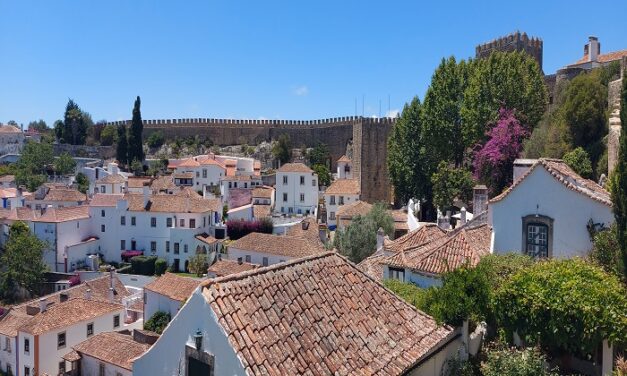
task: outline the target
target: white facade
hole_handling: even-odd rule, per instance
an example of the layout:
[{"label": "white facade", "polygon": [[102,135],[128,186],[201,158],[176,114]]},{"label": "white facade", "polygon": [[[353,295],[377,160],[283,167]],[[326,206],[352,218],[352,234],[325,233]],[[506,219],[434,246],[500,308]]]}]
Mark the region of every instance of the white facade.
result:
[{"label": "white facade", "polygon": [[315,212],[318,204],[318,176],[312,172],[285,172],[278,170],[276,176],[275,212],[287,214],[310,214]]},{"label": "white facade", "polygon": [[14,126],[10,125],[0,125],[0,155],[11,154],[18,154],[22,151],[24,144],[25,137],[24,133],[18,128]]},{"label": "white facade", "polygon": [[230,247],[228,249],[228,259],[235,261],[241,261],[254,264],[265,266],[273,265],[278,263],[287,261],[293,259],[292,257],[282,255],[278,255],[269,253],[258,252],[250,250],[246,250]]},{"label": "white facade", "polygon": [[35,221],[30,224],[31,230],[35,236],[47,243],[47,250],[51,251],[49,258],[54,257],[54,259],[47,259],[45,260],[50,269],[60,272],[70,272],[82,266],[86,256],[92,254],[99,252],[99,241],[83,242],[93,233],[89,217],[63,222],[50,223]]},{"label": "white facade", "polygon": [[200,289],[197,289],[188,300],[177,315],[172,320],[154,345],[142,356],[133,362],[133,375],[167,375],[184,374],[187,366],[185,346],[195,347],[194,336],[199,329],[203,336],[202,345],[202,351],[214,356],[214,376],[246,375],[245,369],[228,340],[223,329],[218,322],[215,314],[203,296]]},{"label": "white facade", "polygon": [[7,373],[9,368],[15,376],[16,367],[18,356],[17,337],[12,337],[0,335],[0,371]]},{"label": "white facade", "polygon": [[[408,268],[392,268],[393,270],[391,274],[389,265],[383,265],[383,279],[396,279],[408,283],[412,283],[421,288],[425,289],[433,286],[436,287],[442,287],[442,281],[440,276],[418,273]],[[402,274],[399,274],[398,271],[402,271]]]},{"label": "white facade", "polygon": [[104,365],[104,376],[132,376],[132,371],[107,362],[103,362],[100,360],[86,354],[81,354],[81,375],[100,375],[100,364]]},{"label": "white facade", "polygon": [[560,182],[541,166],[537,166],[515,187],[502,199],[498,201],[491,201],[488,208],[489,216],[489,222],[493,229],[493,237],[492,252],[500,254],[510,252],[520,253],[525,251],[525,244],[526,238],[524,224],[538,222],[548,226],[548,237],[549,257],[564,258],[587,255],[592,246],[586,226],[591,219],[594,223],[603,224],[608,228],[614,221],[611,207],[584,194],[570,189]]},{"label": "white facade", "polygon": [[360,194],[352,194],[336,195],[324,193],[324,197],[327,215],[327,226],[337,226],[336,214],[340,206],[348,204],[352,204],[360,199]]},{"label": "white facade", "polygon": [[173,299],[158,293],[150,290],[144,289],[144,319],[147,320],[151,318],[156,312],[161,311],[169,313],[170,317],[174,317],[182,306],[183,302]]}]

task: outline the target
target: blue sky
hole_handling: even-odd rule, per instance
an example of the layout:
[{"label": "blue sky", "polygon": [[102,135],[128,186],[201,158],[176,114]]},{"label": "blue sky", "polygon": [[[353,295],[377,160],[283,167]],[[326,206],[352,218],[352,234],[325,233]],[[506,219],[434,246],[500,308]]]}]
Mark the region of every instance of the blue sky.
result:
[{"label": "blue sky", "polygon": [[199,117],[310,119],[354,115],[356,98],[360,115],[364,98],[365,115],[379,115],[379,102],[384,115],[388,109],[388,95],[391,110],[399,109],[415,95],[423,97],[433,71],[442,57],[453,55],[459,58],[472,57],[477,44],[519,29],[544,40],[544,71],[550,73],[581,56],[588,35],[598,35],[604,52],[627,48],[627,22],[618,22],[627,12],[627,1],[537,1],[499,2],[439,1],[426,4],[421,1],[187,1],[150,1],[128,0],[87,1],[56,0],[52,1],[0,0],[0,123],[14,120],[25,124],[41,117],[50,124],[61,117],[68,98],[72,98],[95,119],[117,120],[130,118],[134,97],[141,95],[143,119]]}]

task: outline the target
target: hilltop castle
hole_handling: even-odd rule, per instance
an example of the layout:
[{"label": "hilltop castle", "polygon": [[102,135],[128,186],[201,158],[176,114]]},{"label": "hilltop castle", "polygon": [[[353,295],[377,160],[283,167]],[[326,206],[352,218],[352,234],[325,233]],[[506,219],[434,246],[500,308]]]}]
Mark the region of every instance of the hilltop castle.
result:
[{"label": "hilltop castle", "polygon": [[534,37],[529,37],[525,32],[521,33],[517,31],[506,36],[501,37],[486,43],[476,46],[476,58],[485,58],[495,51],[506,52],[523,51],[527,53],[535,59],[542,70],[543,56],[543,42],[541,39]]}]

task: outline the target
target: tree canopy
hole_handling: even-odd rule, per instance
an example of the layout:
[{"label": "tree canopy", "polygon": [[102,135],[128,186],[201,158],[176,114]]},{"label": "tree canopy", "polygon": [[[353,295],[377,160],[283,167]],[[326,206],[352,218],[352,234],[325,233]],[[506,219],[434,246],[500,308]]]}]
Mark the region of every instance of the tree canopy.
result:
[{"label": "tree canopy", "polygon": [[619,140],[619,150],[618,161],[611,177],[611,181],[610,188],[614,214],[616,222],[617,237],[622,251],[623,264],[627,269],[627,72],[625,72],[622,82],[620,115],[621,125],[621,132]]},{"label": "tree canopy", "polygon": [[432,175],[431,180],[433,187],[434,204],[443,212],[452,206],[455,199],[459,199],[468,204],[472,198],[472,194],[474,185],[474,181],[471,172],[463,168],[454,168],[449,166],[446,162],[442,161],[438,166],[437,171]]},{"label": "tree canopy", "polygon": [[143,135],[143,122],[142,122],[140,106],[141,106],[141,101],[138,95],[135,101],[132,115],[131,126],[127,133],[127,145],[128,163],[132,163],[136,160],[143,163],[145,157],[143,149],[143,143],[142,139]]},{"label": "tree canopy", "polygon": [[117,137],[116,154],[116,158],[120,164],[125,165],[129,165],[128,150],[127,130],[126,126],[122,124],[117,127]]},{"label": "tree canopy", "polygon": [[54,168],[56,173],[60,175],[69,175],[74,173],[76,168],[76,162],[68,153],[64,153],[57,157],[54,161]]},{"label": "tree canopy", "polygon": [[291,159],[291,143],[290,138],[288,134],[281,134],[278,138],[274,143],[272,147],[272,153],[275,158],[282,164],[288,163]]},{"label": "tree canopy", "polygon": [[585,178],[590,179],[593,177],[593,171],[592,164],[589,157],[587,152],[581,147],[578,147],[573,150],[565,154],[563,157],[564,162],[576,172],[576,173]]},{"label": "tree canopy", "polygon": [[90,115],[82,111],[80,107],[71,99],[69,99],[64,114],[64,120],[55,122],[55,134],[61,143],[66,143],[74,145],[84,145],[86,140],[88,128],[94,125]]},{"label": "tree canopy", "polygon": [[27,142],[23,149],[20,158],[16,164],[16,185],[25,185],[29,191],[34,191],[40,186],[47,181],[46,169],[54,161],[52,145],[44,142],[40,143],[32,142]]}]

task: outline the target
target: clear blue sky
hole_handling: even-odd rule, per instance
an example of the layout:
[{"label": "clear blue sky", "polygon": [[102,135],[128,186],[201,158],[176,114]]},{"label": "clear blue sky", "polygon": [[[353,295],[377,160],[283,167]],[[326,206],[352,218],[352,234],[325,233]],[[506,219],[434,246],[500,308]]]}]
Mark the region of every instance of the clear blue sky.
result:
[{"label": "clear blue sky", "polygon": [[379,115],[379,99],[385,115],[390,95],[391,109],[399,109],[415,95],[423,96],[433,71],[442,57],[453,55],[459,58],[473,57],[475,45],[519,29],[544,40],[544,72],[550,73],[581,56],[588,35],[598,35],[604,52],[627,48],[627,1],[487,1],[476,4],[466,1],[432,1],[428,5],[421,1],[193,1],[140,1],[132,0],[80,1],[58,0],[52,1],[0,0],[0,123],[14,120],[25,124],[41,117],[50,124],[61,117],[68,98],[72,98],[96,120],[130,119],[134,96],[141,95],[143,119],[197,117],[313,119],[354,114],[356,97],[360,115],[363,94],[366,115]]}]

